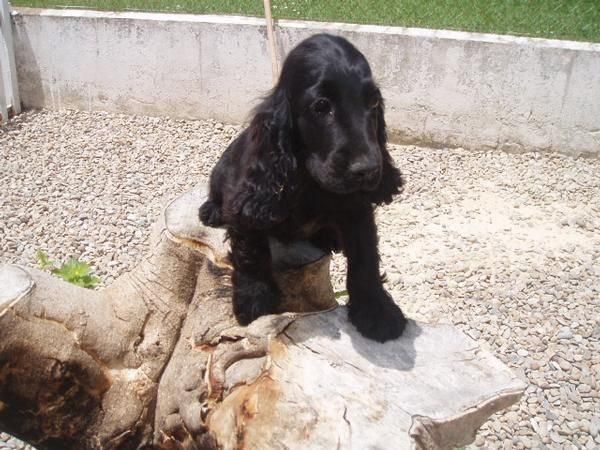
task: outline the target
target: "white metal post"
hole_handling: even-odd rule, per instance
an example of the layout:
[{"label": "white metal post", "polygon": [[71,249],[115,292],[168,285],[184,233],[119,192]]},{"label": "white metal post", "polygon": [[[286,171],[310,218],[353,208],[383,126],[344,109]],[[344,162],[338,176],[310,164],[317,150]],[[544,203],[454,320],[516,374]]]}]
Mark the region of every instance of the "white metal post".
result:
[{"label": "white metal post", "polygon": [[[0,71],[2,71],[2,77],[4,80],[2,83],[4,97],[3,105],[6,109],[9,103],[12,107],[14,114],[20,113],[21,107],[20,98],[18,90],[17,72],[15,59],[10,11],[8,0],[0,0],[0,32],[1,36],[0,43]],[[2,115],[7,120],[6,113]],[[4,92],[4,88],[9,88],[5,91]]]},{"label": "white metal post", "polygon": [[4,122],[4,123],[8,122],[8,116],[7,99],[5,93],[4,83],[3,70],[4,72],[3,66],[3,62],[4,64],[3,58],[0,58],[0,124]]}]

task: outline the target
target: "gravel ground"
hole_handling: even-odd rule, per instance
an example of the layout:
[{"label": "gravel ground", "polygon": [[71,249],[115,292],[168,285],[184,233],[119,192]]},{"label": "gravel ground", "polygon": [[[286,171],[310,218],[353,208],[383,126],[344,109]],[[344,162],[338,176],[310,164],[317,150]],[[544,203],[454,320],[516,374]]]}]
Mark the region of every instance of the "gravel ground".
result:
[{"label": "gravel ground", "polygon": [[[532,153],[519,155],[501,153],[394,146],[391,151],[409,182],[402,198],[378,212],[382,264],[387,274],[389,291],[411,317],[428,321],[452,322],[491,350],[530,384],[520,403],[483,426],[475,445],[484,448],[549,448],[553,449],[600,448],[600,160]],[[209,121],[187,121],[97,113],[40,111],[22,114],[0,132],[0,261],[35,266],[35,250],[44,249],[54,261],[73,256],[90,262],[104,285],[134,266],[146,251],[150,227],[166,201],[206,179],[217,157],[241,128]],[[336,288],[343,289],[344,261],[336,256],[333,269]],[[0,434],[0,448],[15,448],[16,442]]]}]

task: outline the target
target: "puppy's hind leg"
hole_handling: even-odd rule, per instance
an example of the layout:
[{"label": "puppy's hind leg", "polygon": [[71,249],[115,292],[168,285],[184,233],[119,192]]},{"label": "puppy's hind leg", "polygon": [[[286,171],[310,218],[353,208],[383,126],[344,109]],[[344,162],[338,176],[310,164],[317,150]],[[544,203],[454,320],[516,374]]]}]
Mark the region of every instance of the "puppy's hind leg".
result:
[{"label": "puppy's hind leg", "polygon": [[232,277],[233,291],[233,310],[236,318],[240,324],[246,325],[262,315],[276,313],[280,302],[280,292],[273,278],[271,264],[271,257],[267,235],[257,232],[228,229],[228,233],[231,241],[231,258],[234,268]]}]

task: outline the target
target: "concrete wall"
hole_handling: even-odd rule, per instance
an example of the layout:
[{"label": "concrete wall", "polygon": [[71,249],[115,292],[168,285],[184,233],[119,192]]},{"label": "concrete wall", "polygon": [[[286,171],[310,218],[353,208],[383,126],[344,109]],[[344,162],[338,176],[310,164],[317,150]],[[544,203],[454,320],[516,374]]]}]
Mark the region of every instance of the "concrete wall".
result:
[{"label": "concrete wall", "polygon": [[[326,31],[346,36],[368,57],[386,99],[386,118],[396,141],[478,149],[543,150],[600,155],[600,44],[593,44],[433,30],[291,21],[281,20],[276,30],[281,59],[300,40],[314,33]],[[140,13],[40,10],[21,8],[15,18],[15,41],[22,102],[28,107],[89,109],[188,118],[213,118],[229,122],[242,122],[248,119],[249,110],[272,84],[264,21],[257,18]]]}]

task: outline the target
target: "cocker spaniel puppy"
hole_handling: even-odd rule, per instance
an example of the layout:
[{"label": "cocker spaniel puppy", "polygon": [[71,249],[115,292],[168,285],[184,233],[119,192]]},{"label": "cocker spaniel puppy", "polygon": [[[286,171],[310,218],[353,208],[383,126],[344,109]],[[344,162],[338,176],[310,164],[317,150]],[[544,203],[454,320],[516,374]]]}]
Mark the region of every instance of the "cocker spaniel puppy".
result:
[{"label": "cocker spaniel puppy", "polygon": [[226,150],[211,173],[209,198],[200,208],[200,220],[207,226],[226,227],[231,243],[231,258],[233,266],[233,309],[238,322],[245,325],[262,315],[276,312],[280,295],[272,274],[269,236],[284,242],[307,239],[328,251],[341,249],[347,259],[348,312],[350,320],[364,336],[381,342],[400,337],[407,321],[384,288],[380,276],[377,231],[374,219],[374,206],[390,203],[404,183],[386,148],[386,130],[383,99],[364,56],[344,38],[320,33],[306,39],[290,52],[284,63],[279,80],[272,92],[255,110],[251,123]]}]

